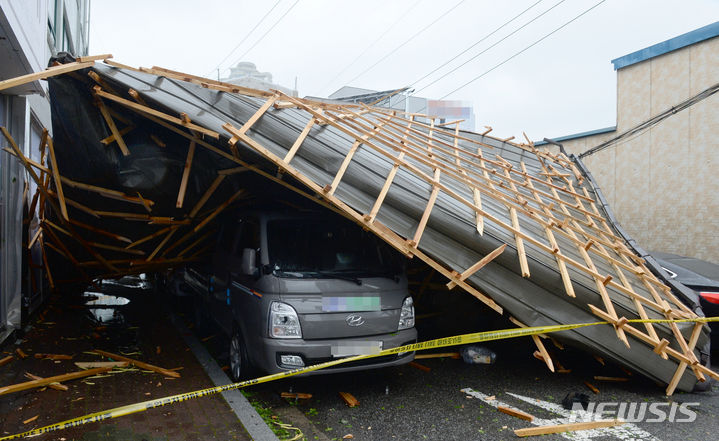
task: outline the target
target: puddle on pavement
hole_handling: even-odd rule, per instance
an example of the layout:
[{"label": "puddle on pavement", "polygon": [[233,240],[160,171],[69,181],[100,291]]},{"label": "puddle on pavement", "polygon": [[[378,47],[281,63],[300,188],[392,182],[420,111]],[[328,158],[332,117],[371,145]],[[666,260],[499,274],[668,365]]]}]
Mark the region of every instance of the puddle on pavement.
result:
[{"label": "puddle on pavement", "polygon": [[88,307],[90,312],[98,323],[106,324],[110,322],[123,322],[124,320],[122,313],[117,307],[126,305],[131,302],[128,298],[91,291],[86,291],[83,293],[84,305]]},{"label": "puddle on pavement", "polygon": [[113,286],[125,288],[145,290],[150,289],[152,286],[146,274],[143,273],[137,276],[129,276],[123,277],[119,279],[103,279],[100,283],[104,286]]}]

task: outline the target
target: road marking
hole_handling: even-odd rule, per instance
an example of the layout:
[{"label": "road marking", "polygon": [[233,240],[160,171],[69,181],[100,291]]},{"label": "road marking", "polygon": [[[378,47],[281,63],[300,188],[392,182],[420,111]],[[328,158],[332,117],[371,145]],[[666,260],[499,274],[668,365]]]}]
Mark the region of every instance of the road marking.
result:
[{"label": "road marking", "polygon": [[[606,437],[614,437],[619,440],[628,441],[660,441],[660,440],[632,423],[626,423],[620,426],[561,433],[564,438],[575,441],[590,441],[595,438]],[[566,410],[560,405],[507,392],[507,394],[525,402],[559,415],[561,417],[550,419],[544,419],[535,417],[531,424],[538,426],[566,424],[579,421],[593,421],[601,418],[595,414],[583,410],[575,411]],[[472,397],[477,398],[494,407],[503,406],[518,410],[522,410],[483,393],[469,388],[465,388],[460,391]]]}]

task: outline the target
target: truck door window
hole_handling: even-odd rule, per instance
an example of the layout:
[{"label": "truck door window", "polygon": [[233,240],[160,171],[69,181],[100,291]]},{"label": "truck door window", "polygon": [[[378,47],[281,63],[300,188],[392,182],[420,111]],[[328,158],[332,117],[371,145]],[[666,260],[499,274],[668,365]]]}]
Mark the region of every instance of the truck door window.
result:
[{"label": "truck door window", "polygon": [[399,272],[397,261],[380,241],[353,224],[340,221],[329,221],[321,219],[288,219],[268,222],[268,247],[270,264],[277,273],[289,277],[328,277],[339,274],[355,276],[393,276]]},{"label": "truck door window", "polygon": [[260,248],[260,228],[258,220],[252,218],[248,218],[240,221],[240,227],[239,238],[237,246],[235,249],[235,253],[238,257],[242,255],[242,250],[246,248],[257,250]]}]

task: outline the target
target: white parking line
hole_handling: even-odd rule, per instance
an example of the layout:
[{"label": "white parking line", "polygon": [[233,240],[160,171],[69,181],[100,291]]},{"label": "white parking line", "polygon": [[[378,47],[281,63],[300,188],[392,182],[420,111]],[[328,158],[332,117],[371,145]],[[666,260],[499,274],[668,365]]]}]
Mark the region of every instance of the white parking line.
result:
[{"label": "white parking line", "polygon": [[[619,426],[603,428],[560,433],[564,438],[576,441],[589,441],[599,437],[614,437],[619,440],[626,441],[661,441],[644,430],[631,423],[626,423]],[[564,424],[580,421],[591,421],[599,419],[597,415],[583,410],[575,411],[566,410],[560,405],[507,392],[510,395],[520,400],[559,415],[561,417],[550,419],[535,418],[531,423],[537,426]],[[495,408],[501,405],[514,409],[522,410],[468,387],[460,390],[461,392],[479,399]]]}]

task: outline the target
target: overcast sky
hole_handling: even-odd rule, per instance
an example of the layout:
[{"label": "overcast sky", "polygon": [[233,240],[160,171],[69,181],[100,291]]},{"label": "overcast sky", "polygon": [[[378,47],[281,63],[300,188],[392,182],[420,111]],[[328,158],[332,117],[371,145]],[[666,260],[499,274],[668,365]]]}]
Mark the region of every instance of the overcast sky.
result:
[{"label": "overcast sky", "polygon": [[[565,135],[614,125],[616,116],[616,74],[610,60],[719,20],[719,0],[547,0],[350,0],[267,0],[263,1],[175,0],[93,0],[90,27],[90,54],[112,53],[116,61],[134,66],[161,66],[199,75],[217,78],[217,64],[223,77],[229,73],[228,68],[240,61],[252,61],[260,71],[272,73],[274,82],[290,88],[297,82],[300,96],[326,96],[345,84],[380,91],[412,85],[422,97],[452,99],[472,102],[478,127],[492,125],[496,137],[521,136],[523,130],[534,140]],[[595,8],[490,72],[486,72],[599,3]],[[422,78],[481,39],[485,39],[452,62],[423,79]],[[484,51],[452,74],[447,72]],[[452,91],[477,77],[475,81],[457,91]],[[501,27],[525,10],[519,17]]]}]

